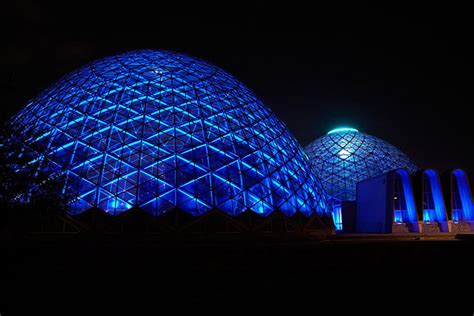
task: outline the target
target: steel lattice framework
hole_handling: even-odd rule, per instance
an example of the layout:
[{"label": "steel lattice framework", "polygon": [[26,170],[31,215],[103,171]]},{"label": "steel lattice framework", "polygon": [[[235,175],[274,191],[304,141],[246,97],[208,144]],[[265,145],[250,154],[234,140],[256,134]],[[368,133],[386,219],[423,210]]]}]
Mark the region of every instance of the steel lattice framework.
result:
[{"label": "steel lattice framework", "polygon": [[315,172],[332,201],[350,201],[356,199],[356,188],[357,182],[379,175],[394,169],[403,168],[410,172],[415,172],[418,168],[407,156],[394,146],[378,138],[356,130],[351,128],[341,128],[332,131],[309,144],[305,149],[309,157]]},{"label": "steel lattice framework", "polygon": [[281,121],[245,86],[223,70],[193,57],[163,50],[141,50],[106,58],[92,63],[66,76],[31,102],[13,118],[13,123],[24,128],[23,135],[29,137],[28,144],[42,149],[37,157],[56,172],[66,172],[77,199],[73,204],[73,212],[78,213],[94,206],[115,214],[137,206],[157,216],[176,207],[196,216],[216,208],[234,216],[248,209],[264,215],[278,209],[290,216],[298,210],[307,215],[326,212],[325,201],[321,186],[311,171],[310,164],[303,150]]}]

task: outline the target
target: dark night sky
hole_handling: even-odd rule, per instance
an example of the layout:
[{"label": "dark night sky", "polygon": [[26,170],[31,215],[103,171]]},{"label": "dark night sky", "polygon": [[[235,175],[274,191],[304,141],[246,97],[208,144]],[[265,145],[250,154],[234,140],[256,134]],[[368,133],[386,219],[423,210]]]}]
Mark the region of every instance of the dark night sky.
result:
[{"label": "dark night sky", "polygon": [[157,2],[152,6],[130,1],[123,8],[118,0],[113,7],[98,7],[98,3],[77,2],[74,6],[40,5],[27,1],[18,1],[10,16],[14,21],[7,32],[0,58],[1,64],[2,120],[6,119],[40,91],[67,73],[93,60],[132,49],[161,48],[187,53],[207,60],[235,75],[258,94],[287,125],[303,146],[336,126],[349,125],[387,140],[404,151],[422,166],[443,169],[462,166],[473,172],[474,134],[471,110],[473,103],[472,23],[468,8],[459,7],[346,7],[342,5],[318,7],[278,8],[263,4],[228,3],[225,7],[195,7],[185,10],[185,3],[178,3],[178,8],[165,7]]}]

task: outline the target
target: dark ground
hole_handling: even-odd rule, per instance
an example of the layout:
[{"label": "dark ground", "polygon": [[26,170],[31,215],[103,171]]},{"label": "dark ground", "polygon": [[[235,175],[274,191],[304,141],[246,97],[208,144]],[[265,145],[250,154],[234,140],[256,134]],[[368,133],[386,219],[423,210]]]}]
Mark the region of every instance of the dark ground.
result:
[{"label": "dark ground", "polygon": [[146,243],[63,240],[52,242],[2,243],[2,252],[7,254],[1,261],[8,263],[0,281],[5,292],[1,297],[2,308],[1,315],[101,314],[110,315],[120,312],[128,315],[183,314],[190,311],[194,314],[227,314],[237,312],[249,315],[259,313],[272,314],[283,311],[316,315],[342,314],[347,315],[363,315],[370,314],[387,315],[392,312],[408,315],[416,311],[418,315],[437,314],[442,311],[447,315],[471,315],[474,310],[472,287],[474,283],[472,245],[471,241],[428,241],[340,242],[235,243],[150,245]]}]

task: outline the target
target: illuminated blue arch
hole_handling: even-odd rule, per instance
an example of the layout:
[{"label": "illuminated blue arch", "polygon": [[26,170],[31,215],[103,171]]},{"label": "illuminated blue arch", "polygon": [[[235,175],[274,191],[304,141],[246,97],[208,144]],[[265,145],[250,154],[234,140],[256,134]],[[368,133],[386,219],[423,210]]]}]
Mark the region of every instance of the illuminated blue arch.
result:
[{"label": "illuminated blue arch", "polygon": [[415,224],[418,222],[416,205],[412,186],[409,172],[404,169],[398,169],[393,171],[395,176],[400,176],[401,182],[403,189],[403,195],[404,205],[399,213],[394,212],[394,217],[393,221],[396,223],[408,223]]},{"label": "illuminated blue arch", "polygon": [[50,172],[66,173],[70,190],[78,198],[72,205],[74,214],[95,206],[115,215],[133,207],[138,207],[158,216],[174,208],[179,208],[193,215],[200,215],[212,209],[219,209],[233,216],[249,209],[265,216],[277,209],[290,216],[298,211],[306,215],[326,213],[325,198],[320,184],[313,174],[308,160],[300,146],[281,121],[244,85],[226,72],[199,59],[164,50],[141,50],[106,58],[92,63],[66,76],[29,103],[13,119],[13,124],[19,126],[28,145],[38,150],[37,157]]},{"label": "illuminated blue arch", "polygon": [[464,170],[460,169],[456,169],[451,172],[451,182],[452,180],[451,189],[452,198],[451,205],[452,215],[452,219],[454,222],[465,221],[474,221],[474,208],[471,191],[468,178]]},{"label": "illuminated blue arch", "polygon": [[[428,223],[432,222],[441,223],[439,224],[447,223],[447,218],[445,204],[442,190],[440,180],[438,174],[435,170],[431,169],[423,170],[423,201],[422,205],[423,215],[423,221]],[[447,226],[443,229],[447,231]]]}]

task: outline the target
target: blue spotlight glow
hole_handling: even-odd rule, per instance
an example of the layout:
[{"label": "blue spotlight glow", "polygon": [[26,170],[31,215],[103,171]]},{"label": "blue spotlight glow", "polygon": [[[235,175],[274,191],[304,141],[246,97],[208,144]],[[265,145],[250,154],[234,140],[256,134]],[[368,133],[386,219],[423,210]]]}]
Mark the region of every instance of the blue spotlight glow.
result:
[{"label": "blue spotlight glow", "polygon": [[333,221],[335,225],[336,231],[341,231],[343,230],[342,213],[342,205],[340,204],[336,204],[334,205],[333,206],[332,215]]}]

